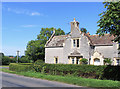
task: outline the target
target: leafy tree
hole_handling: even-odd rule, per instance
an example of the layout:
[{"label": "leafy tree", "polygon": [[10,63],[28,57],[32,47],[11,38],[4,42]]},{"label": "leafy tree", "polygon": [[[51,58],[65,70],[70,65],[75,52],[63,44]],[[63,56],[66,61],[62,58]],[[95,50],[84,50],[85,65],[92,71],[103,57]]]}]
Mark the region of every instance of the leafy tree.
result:
[{"label": "leafy tree", "polygon": [[80,61],[80,64],[87,64],[88,63],[88,59],[84,58],[83,57]]},{"label": "leafy tree", "polygon": [[106,7],[106,11],[102,12],[104,13],[99,14],[100,18],[100,20],[96,23],[98,23],[99,29],[97,30],[97,34],[103,35],[107,33],[111,33],[110,34],[115,36],[115,37],[114,41],[117,42],[117,40],[120,44],[120,0],[117,2],[103,2],[104,6],[105,9]]},{"label": "leafy tree", "polygon": [[86,33],[87,33],[87,32],[86,28],[81,28],[80,31]]},{"label": "leafy tree", "polygon": [[[28,42],[27,47],[25,53],[26,58],[30,60],[33,60],[34,62],[39,59],[39,60],[43,60],[44,62],[45,50],[44,48],[46,47],[44,47],[47,41],[48,39],[49,41],[49,39],[53,33],[53,29],[55,28],[51,27],[53,28],[42,28],[39,35],[37,35],[37,39],[36,40],[32,40]],[[66,33],[64,31],[59,28],[57,29],[55,29],[55,35],[63,35]]]},{"label": "leafy tree", "polygon": [[105,58],[104,60],[104,64],[107,65],[111,65],[112,61],[110,58]]}]

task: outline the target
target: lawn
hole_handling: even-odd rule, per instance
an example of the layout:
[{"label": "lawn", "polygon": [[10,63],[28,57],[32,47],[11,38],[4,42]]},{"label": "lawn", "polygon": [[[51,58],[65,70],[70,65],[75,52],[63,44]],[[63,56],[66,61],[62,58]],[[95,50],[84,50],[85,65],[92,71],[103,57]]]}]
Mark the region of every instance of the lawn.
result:
[{"label": "lawn", "polygon": [[76,85],[90,87],[99,88],[103,87],[101,88],[105,87],[105,89],[107,88],[107,89],[111,87],[111,89],[115,88],[116,89],[120,89],[120,81],[105,80],[91,79],[78,77],[70,76],[64,76],[52,75],[42,74],[38,72],[28,71],[30,72],[19,72],[11,71],[7,69],[2,69],[3,72],[6,72],[16,74],[25,76],[30,77],[38,78],[45,79],[49,80],[62,82],[70,84],[72,84]]}]

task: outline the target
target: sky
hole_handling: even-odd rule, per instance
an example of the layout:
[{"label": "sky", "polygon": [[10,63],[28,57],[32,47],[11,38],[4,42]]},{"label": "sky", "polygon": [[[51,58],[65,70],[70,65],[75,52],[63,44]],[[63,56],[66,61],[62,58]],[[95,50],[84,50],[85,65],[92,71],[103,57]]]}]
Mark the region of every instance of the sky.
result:
[{"label": "sky", "polygon": [[97,22],[100,18],[99,14],[103,12],[105,10],[104,6],[102,2],[3,2],[2,5],[2,52],[7,56],[11,55],[16,56],[16,51],[19,50],[21,56],[25,54],[26,47],[28,42],[37,38],[37,36],[40,32],[41,28],[50,28],[52,27],[57,28],[61,28],[65,33],[70,32],[70,22],[73,21],[74,18],[80,23],[79,28],[86,28],[91,35],[96,33],[97,28],[98,30],[97,23]]}]

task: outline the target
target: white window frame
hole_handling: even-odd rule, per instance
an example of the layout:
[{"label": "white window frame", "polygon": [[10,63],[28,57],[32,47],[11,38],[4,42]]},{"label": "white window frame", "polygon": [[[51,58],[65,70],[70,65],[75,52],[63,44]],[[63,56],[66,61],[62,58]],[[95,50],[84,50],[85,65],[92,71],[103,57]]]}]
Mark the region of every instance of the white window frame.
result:
[{"label": "white window frame", "polygon": [[[71,44],[73,49],[74,48],[80,48],[80,38],[73,38],[71,42],[73,42]],[[79,40],[79,47],[77,47],[77,40]],[[74,43],[74,39],[75,41],[75,46]]]}]

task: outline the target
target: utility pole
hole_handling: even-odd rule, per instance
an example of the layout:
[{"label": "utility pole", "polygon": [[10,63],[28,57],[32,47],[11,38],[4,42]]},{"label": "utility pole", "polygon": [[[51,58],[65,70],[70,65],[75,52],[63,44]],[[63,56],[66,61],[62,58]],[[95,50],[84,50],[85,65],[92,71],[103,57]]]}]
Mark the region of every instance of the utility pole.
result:
[{"label": "utility pole", "polygon": [[19,59],[19,53],[20,51],[18,49],[17,54],[17,64],[19,62],[18,57]]}]

